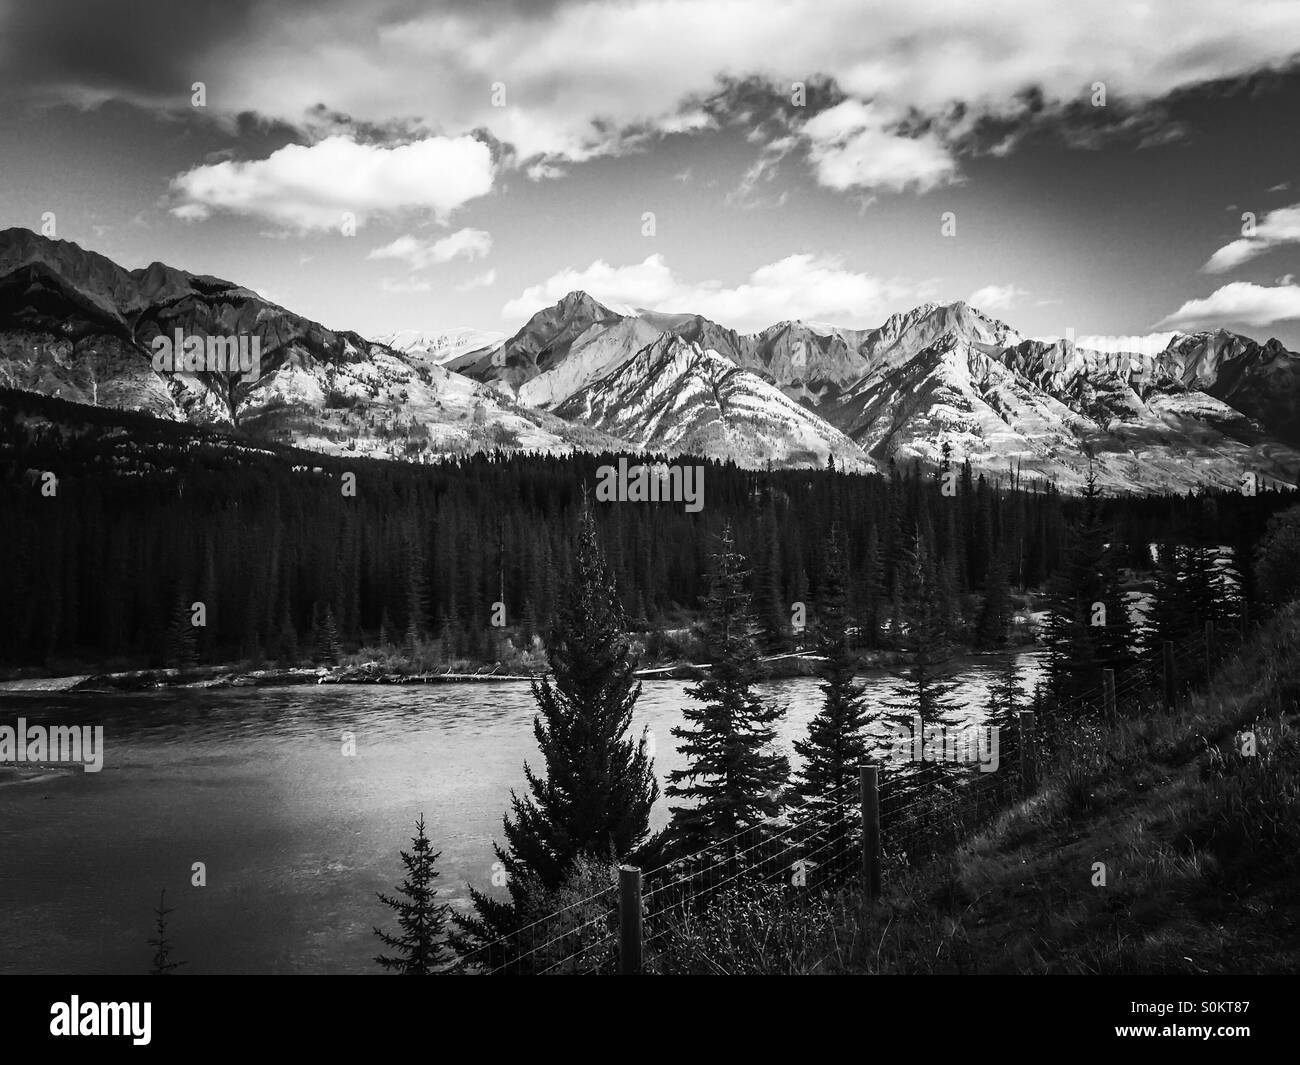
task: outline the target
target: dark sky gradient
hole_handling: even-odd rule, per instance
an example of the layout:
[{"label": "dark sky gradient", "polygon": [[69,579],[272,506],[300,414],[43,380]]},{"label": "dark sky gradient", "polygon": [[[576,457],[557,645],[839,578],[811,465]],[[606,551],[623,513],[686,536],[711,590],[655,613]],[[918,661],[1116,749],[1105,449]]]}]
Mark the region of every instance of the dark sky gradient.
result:
[{"label": "dark sky gradient", "polygon": [[[609,120],[607,141],[593,153],[559,150],[526,159],[511,154],[511,126],[482,123],[462,105],[426,107],[416,92],[401,110],[350,85],[335,91],[337,70],[304,60],[297,74],[324,108],[366,108],[359,121],[327,124],[318,112],[238,113],[261,90],[239,57],[298,19],[314,47],[382,66],[388,52],[308,14],[319,7],[245,2],[187,4],[183,20],[163,1],[86,9],[60,0],[36,5],[0,4],[0,223],[39,229],[43,211],[57,213],[58,234],[134,267],[156,260],[233,279],[324,323],[373,335],[404,328],[513,330],[566,271],[585,277],[601,262],[617,277],[601,297],[676,310],[729,308],[734,326],[750,329],[792,315],[863,327],[926,299],[965,299],[993,285],[1005,293],[984,308],[1029,335],[1146,334],[1185,304],[1235,282],[1294,288],[1300,239],[1282,242],[1226,274],[1202,271],[1213,252],[1240,236],[1242,211],[1267,212],[1300,203],[1300,68],[1193,86],[1159,98],[1129,97],[1116,87],[1107,110],[1053,102],[976,133],[937,111],[929,116],[956,166],[955,179],[839,189],[820,177],[798,123],[841,100],[868,100],[834,80],[796,119],[762,78],[726,90],[715,79],[709,126],[677,134],[648,101],[646,125]],[[390,145],[437,134],[451,137],[485,125],[497,155],[491,190],[440,216],[402,205],[367,218],[356,236],[288,224],[252,211],[215,209],[196,222],[177,217],[177,175],[225,159],[256,163],[288,144],[313,145],[329,132],[350,131],[364,144]],[[528,133],[571,112],[553,107],[569,83],[599,70],[589,118],[602,118],[601,92],[618,92],[618,63],[605,72],[590,42],[575,41],[571,55],[525,56],[536,102]],[[465,227],[488,232],[490,254],[416,268],[367,254],[405,234],[433,242]],[[542,29],[572,5],[518,6],[448,5],[443,9]],[[749,283],[756,270],[805,254],[828,272],[826,284]],[[1295,311],[1261,324],[1215,322],[1300,349],[1300,293]],[[375,11],[375,40],[383,30],[429,9],[401,2]],[[634,270],[651,255],[669,281],[637,299]],[[211,105],[203,112],[188,107],[189,84],[205,77]],[[1251,70],[1253,60],[1225,44],[1224,69]],[[956,212],[957,236],[941,236],[940,215]],[[1008,131],[1017,139],[1003,155],[985,150]],[[1203,64],[1187,45],[1168,62]],[[646,210],[657,216],[653,238],[640,232]],[[688,116],[703,102],[687,95],[678,110]],[[724,62],[709,77],[746,73]],[[501,77],[516,86],[523,76],[512,69]]]}]

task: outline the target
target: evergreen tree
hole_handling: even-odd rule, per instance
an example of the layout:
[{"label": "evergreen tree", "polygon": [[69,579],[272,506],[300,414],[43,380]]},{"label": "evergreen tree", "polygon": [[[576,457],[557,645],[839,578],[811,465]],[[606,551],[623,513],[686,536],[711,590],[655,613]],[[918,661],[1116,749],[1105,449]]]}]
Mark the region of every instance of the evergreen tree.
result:
[{"label": "evergreen tree", "polygon": [[1062,564],[1049,583],[1047,594],[1047,617],[1044,627],[1049,688],[1056,703],[1074,714],[1078,706],[1070,700],[1100,687],[1102,669],[1115,669],[1118,681],[1132,661],[1133,635],[1116,558],[1122,551],[1113,529],[1104,522],[1095,471],[1090,464],[1082,501],[1082,519],[1068,531]]},{"label": "evergreen tree", "polygon": [[748,573],[743,556],[737,553],[730,524],[724,530],[709,590],[703,601],[704,618],[698,632],[709,665],[708,675],[687,690],[694,704],[683,709],[686,725],[671,729],[689,766],[669,773],[668,797],[692,801],[693,805],[672,807],[669,834],[676,846],[689,853],[751,827],[780,811],[779,796],[789,777],[788,758],[770,750],[784,707],[765,703],[754,690],[760,676],[750,595],[745,586]]},{"label": "evergreen tree", "polygon": [[996,552],[987,570],[985,596],[977,622],[976,633],[977,646],[987,649],[996,648],[1006,644],[1011,617],[1010,586],[1006,561],[1000,552]]},{"label": "evergreen tree", "polygon": [[850,649],[846,596],[848,576],[841,529],[837,524],[832,530],[817,607],[817,649],[821,658],[823,706],[810,722],[806,739],[794,741],[795,752],[804,760],[796,789],[807,808],[806,821],[818,827],[807,844],[827,859],[839,857],[844,852],[856,815],[853,804],[846,801],[853,796],[859,768],[868,759],[864,731],[867,715],[862,688],[855,683],[856,659]]},{"label": "evergreen tree", "polygon": [[1022,679],[1014,655],[1007,655],[989,691],[985,711],[985,725],[996,729],[999,753],[999,772],[1006,774],[1011,767],[1018,765],[1019,749],[1019,716],[1022,710],[1028,709]]},{"label": "evergreen tree", "polygon": [[1158,660],[1163,653],[1163,646],[1166,641],[1178,644],[1187,638],[1194,626],[1193,606],[1185,582],[1176,544],[1164,543],[1157,547],[1154,588],[1151,599],[1144,642],[1144,651],[1150,657]]},{"label": "evergreen tree", "polygon": [[650,813],[659,794],[644,734],[635,740],[629,735],[634,707],[640,695],[621,602],[600,549],[592,512],[583,510],[575,554],[575,573],[547,644],[551,674],[532,684],[538,711],[533,730],[546,768],[543,776],[524,765],[529,794],[511,794],[512,811],[503,818],[505,846],[495,845],[496,855],[507,873],[511,900],[508,905],[471,889],[476,914],[456,920],[470,940],[486,941],[511,933],[527,908],[529,892],[558,890],[578,857],[621,861],[648,845]]},{"label": "evergreen tree", "polygon": [[147,941],[154,951],[150,972],[151,975],[169,975],[185,963],[171,961],[172,944],[167,931],[167,918],[174,910],[165,906],[165,889],[160,892],[159,906],[155,911],[155,936]]},{"label": "evergreen tree", "polygon": [[433,884],[439,875],[436,866],[441,852],[434,852],[426,834],[424,818],[422,813],[416,821],[417,834],[412,840],[412,850],[398,852],[407,874],[393,896],[377,893],[379,900],[396,913],[399,931],[395,934],[374,927],[374,933],[393,954],[376,956],[375,962],[385,969],[405,975],[435,975],[442,971],[448,958],[441,939],[450,911],[447,905],[434,902],[438,892]]},{"label": "evergreen tree", "polygon": [[183,670],[193,668],[197,663],[197,639],[192,620],[191,606],[182,593],[178,593],[171,619],[168,635],[167,661],[169,666]]},{"label": "evergreen tree", "polygon": [[338,665],[342,652],[342,647],[332,605],[327,605],[318,632],[316,651],[317,659],[329,665]]},{"label": "evergreen tree", "polygon": [[900,635],[903,649],[911,655],[909,665],[899,672],[890,697],[884,701],[885,716],[900,736],[919,737],[922,741],[923,762],[906,770],[903,792],[917,791],[927,794],[951,775],[955,767],[937,757],[943,750],[934,750],[923,741],[932,730],[951,730],[961,725],[959,709],[951,697],[957,684],[942,679],[942,668],[949,656],[948,645],[936,591],[936,575],[929,550],[919,530],[904,553],[904,572],[901,577],[900,598],[906,609],[906,631]]}]

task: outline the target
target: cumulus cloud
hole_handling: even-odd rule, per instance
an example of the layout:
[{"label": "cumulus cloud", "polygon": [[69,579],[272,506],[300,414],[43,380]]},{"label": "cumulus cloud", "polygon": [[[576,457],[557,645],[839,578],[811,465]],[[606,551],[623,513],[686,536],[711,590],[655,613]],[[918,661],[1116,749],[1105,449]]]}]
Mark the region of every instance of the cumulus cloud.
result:
[{"label": "cumulus cloud", "polygon": [[830,320],[848,326],[874,326],[891,313],[921,301],[928,293],[928,288],[892,279],[883,279],[845,269],[839,259],[799,253],[755,269],[746,281],[730,287],[712,279],[695,283],[673,272],[662,255],[654,254],[639,263],[616,267],[600,259],[582,270],[564,269],[504,305],[501,316],[511,320],[523,319],[575,290],[583,290],[607,305],[671,312],[695,312],[739,330],[758,330],[781,320],[797,319]]},{"label": "cumulus cloud", "polygon": [[456,286],[457,291],[471,291],[475,289],[490,287],[496,283],[497,275],[495,269],[489,269]]},{"label": "cumulus cloud", "polygon": [[1300,320],[1300,284],[1266,286],[1247,282],[1233,282],[1218,289],[1207,298],[1190,300],[1156,325],[1184,330],[1233,324],[1265,326],[1280,322]]},{"label": "cumulus cloud", "polygon": [[[110,5],[88,5],[71,28],[63,4],[21,5],[0,39],[0,90],[44,101],[69,99],[83,106],[111,98],[173,109],[183,108],[195,71],[221,70],[221,83],[209,106],[230,115],[248,112],[297,125],[321,102],[359,123],[385,124],[410,115],[451,138],[480,128],[512,146],[524,163],[538,156],[573,162],[636,145],[638,136],[686,134],[710,127],[714,117],[700,109],[724,77],[759,77],[787,95],[792,82],[825,76],[852,102],[815,141],[817,174],[838,186],[863,180],[920,187],[949,173],[939,133],[905,137],[876,121],[848,121],[864,109],[935,118],[960,105],[965,118],[1025,116],[1031,94],[1038,111],[1085,98],[1094,82],[1105,83],[1110,100],[1156,100],[1181,88],[1286,63],[1300,38],[1300,6],[1289,0],[1239,0],[1225,19],[1220,0],[1182,0],[1135,4],[1130,0],[1101,0],[1071,5],[1031,0],[959,5],[947,0],[672,0],[556,0],[541,6],[526,0],[417,6],[406,0],[283,0],[202,5],[191,24],[171,27],[163,0],[144,0],[152,9],[141,22],[158,30],[143,36]],[[504,107],[494,97],[494,85],[505,88]]]},{"label": "cumulus cloud", "polygon": [[433,137],[392,147],[364,144],[337,134],[311,145],[288,145],[260,160],[219,162],[197,166],[171,180],[174,216],[191,221],[201,220],[216,211],[252,216],[302,230],[338,230],[346,212],[354,216],[358,227],[376,215],[399,215],[414,212],[442,219],[467,202],[488,193],[492,187],[494,172],[489,146],[471,137]]},{"label": "cumulus cloud", "polygon": [[1023,297],[1029,295],[1028,291],[1010,283],[1005,285],[991,284],[978,289],[969,296],[966,302],[979,310],[990,311],[1007,309]]},{"label": "cumulus cloud", "polygon": [[434,265],[447,263],[458,257],[469,259],[481,258],[487,255],[492,245],[491,235],[482,229],[464,228],[438,240],[421,239],[411,235],[404,235],[381,247],[373,249],[367,256],[368,260],[394,259],[406,262],[412,270],[422,270]]},{"label": "cumulus cloud", "polygon": [[803,124],[801,132],[807,139],[810,160],[820,184],[838,190],[854,189],[902,191],[912,185],[923,192],[952,180],[956,172],[956,163],[950,152],[933,132],[927,132],[914,137],[891,132],[891,119],[878,105],[848,99],[820,113]]},{"label": "cumulus cloud", "polygon": [[1233,241],[1217,250],[1202,268],[1207,273],[1222,273],[1235,268],[1279,246],[1300,243],[1300,203],[1269,212],[1255,225],[1253,234]]}]

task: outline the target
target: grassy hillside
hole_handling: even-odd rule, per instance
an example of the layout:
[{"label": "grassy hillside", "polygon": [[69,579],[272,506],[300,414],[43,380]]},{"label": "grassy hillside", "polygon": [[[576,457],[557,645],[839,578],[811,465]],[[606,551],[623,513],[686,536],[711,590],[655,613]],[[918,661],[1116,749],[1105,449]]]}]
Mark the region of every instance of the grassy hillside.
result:
[{"label": "grassy hillside", "polygon": [[[1033,797],[1008,809],[954,852],[920,869],[886,868],[884,898],[867,909],[853,890],[829,899],[792,902],[788,891],[751,892],[683,921],[653,965],[660,972],[798,973],[1276,973],[1300,970],[1300,606],[1294,603],[1262,626],[1215,674],[1211,687],[1180,702],[1175,712],[1075,733]],[[1097,862],[1105,865],[1105,885],[1099,883]]]}]

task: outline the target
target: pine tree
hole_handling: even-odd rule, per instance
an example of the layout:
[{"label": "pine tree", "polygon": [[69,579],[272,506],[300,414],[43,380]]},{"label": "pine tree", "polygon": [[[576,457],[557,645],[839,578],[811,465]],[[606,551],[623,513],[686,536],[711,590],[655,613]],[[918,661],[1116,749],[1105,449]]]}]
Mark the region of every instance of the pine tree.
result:
[{"label": "pine tree", "polygon": [[855,683],[856,660],[850,649],[846,596],[848,577],[841,527],[834,526],[827,548],[826,565],[817,605],[817,649],[821,658],[823,706],[809,723],[807,739],[794,741],[795,752],[804,759],[796,789],[807,808],[805,820],[818,828],[806,845],[829,860],[845,852],[855,815],[850,799],[860,766],[867,760],[867,747],[863,732],[868,718],[862,688]]},{"label": "pine tree", "polygon": [[1024,687],[1014,655],[1007,655],[989,691],[985,711],[985,725],[996,729],[999,751],[999,771],[1006,773],[1008,768],[1018,763],[1019,751],[1019,716],[1021,711],[1027,708]]},{"label": "pine tree", "polygon": [[329,665],[337,665],[342,654],[342,647],[332,605],[328,605],[325,611],[318,632],[316,650],[317,659]]},{"label": "pine tree", "polygon": [[976,643],[982,648],[988,649],[1000,647],[1006,643],[1010,624],[1011,608],[1010,591],[1006,560],[1000,552],[996,552],[988,568],[985,580],[985,597],[976,626]]},{"label": "pine tree", "polygon": [[169,975],[185,963],[171,961],[172,943],[167,933],[167,918],[174,910],[165,906],[165,889],[160,892],[159,906],[155,911],[155,936],[147,941],[154,950],[150,975]]},{"label": "pine tree", "polygon": [[1115,669],[1118,680],[1132,662],[1133,633],[1120,581],[1116,555],[1121,553],[1113,530],[1104,522],[1094,468],[1090,465],[1082,501],[1083,511],[1080,521],[1068,530],[1062,564],[1048,584],[1044,641],[1048,649],[1047,666],[1049,688],[1055,703],[1071,716],[1079,711],[1076,697],[1100,687],[1102,669]]},{"label": "pine tree", "polygon": [[184,595],[178,593],[168,632],[168,650],[167,657],[168,665],[182,670],[193,668],[197,663],[197,640],[192,620],[191,607]]},{"label": "pine tree", "polygon": [[[959,709],[951,697],[956,684],[942,679],[941,670],[948,657],[948,648],[940,606],[937,601],[935,571],[929,548],[919,530],[903,554],[903,571],[900,577],[900,598],[906,609],[906,631],[900,635],[902,646],[910,655],[910,664],[898,673],[890,697],[884,701],[885,717],[895,728],[897,734],[924,739],[932,730],[952,730],[960,725]],[[923,762],[908,769],[901,790],[929,794],[951,775],[954,767],[936,757],[939,753],[922,741]]]},{"label": "pine tree", "polygon": [[748,573],[728,525],[723,533],[709,592],[703,600],[704,618],[698,633],[710,665],[707,676],[686,691],[695,704],[682,709],[687,725],[671,729],[689,766],[669,773],[668,797],[693,801],[693,805],[672,807],[669,834],[675,845],[690,853],[774,816],[780,809],[780,794],[789,776],[788,758],[769,750],[785,708],[765,703],[754,690],[760,676],[750,595],[745,586]]},{"label": "pine tree", "polygon": [[395,954],[375,956],[375,962],[387,970],[406,975],[436,975],[442,971],[448,959],[441,939],[450,911],[448,905],[435,903],[437,891],[433,884],[439,875],[436,866],[441,852],[434,852],[426,834],[424,818],[422,813],[416,821],[417,834],[412,840],[412,850],[399,852],[407,876],[396,889],[398,896],[377,893],[379,900],[395,912],[400,932],[393,934],[374,927],[374,934]]},{"label": "pine tree", "polygon": [[494,849],[508,876],[509,905],[471,889],[476,915],[456,919],[470,940],[486,941],[510,933],[528,904],[527,894],[558,889],[579,857],[621,861],[648,845],[650,813],[659,794],[644,734],[635,740],[629,735],[635,705],[640,693],[620,599],[600,549],[593,515],[583,510],[575,553],[575,573],[547,644],[551,674],[532,684],[539,712],[533,729],[546,768],[543,776],[524,765],[529,794],[511,796],[512,811],[503,818],[505,845]]},{"label": "pine tree", "polygon": [[1187,638],[1194,625],[1193,606],[1185,584],[1177,546],[1171,543],[1164,543],[1157,547],[1154,588],[1151,599],[1143,648],[1148,657],[1158,660],[1163,653],[1163,646],[1166,641],[1177,644]]}]

